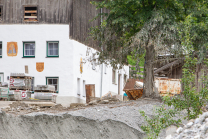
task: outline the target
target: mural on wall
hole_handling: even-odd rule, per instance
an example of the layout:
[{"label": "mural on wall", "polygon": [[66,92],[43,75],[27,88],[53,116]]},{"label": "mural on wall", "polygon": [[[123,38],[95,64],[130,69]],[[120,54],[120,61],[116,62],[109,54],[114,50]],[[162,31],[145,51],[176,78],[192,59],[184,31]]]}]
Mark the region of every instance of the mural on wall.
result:
[{"label": "mural on wall", "polygon": [[82,57],[80,60],[80,72],[82,75],[83,71],[83,66]]},{"label": "mural on wall", "polygon": [[18,51],[18,47],[17,42],[7,42],[7,55],[10,56],[17,56]]},{"label": "mural on wall", "polygon": [[36,69],[38,72],[42,72],[44,69],[44,62],[36,62]]}]

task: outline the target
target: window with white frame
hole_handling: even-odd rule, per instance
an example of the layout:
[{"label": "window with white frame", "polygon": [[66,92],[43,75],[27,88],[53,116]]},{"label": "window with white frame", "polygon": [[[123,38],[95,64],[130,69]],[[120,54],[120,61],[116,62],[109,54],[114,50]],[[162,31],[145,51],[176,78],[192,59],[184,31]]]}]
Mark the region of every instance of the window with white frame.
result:
[{"label": "window with white frame", "polygon": [[113,69],[112,72],[112,83],[115,84],[116,84],[116,70]]},{"label": "window with white frame", "polygon": [[35,57],[35,42],[24,42],[23,45],[23,57]]},{"label": "window with white frame", "polygon": [[58,94],[59,86],[59,78],[57,77],[47,77],[46,79],[46,83],[47,85],[51,85],[55,86],[55,90]]},{"label": "window with white frame", "polygon": [[58,57],[59,55],[59,42],[47,42],[47,57]]},{"label": "window with white frame", "polygon": [[0,57],[2,57],[2,42],[0,42]]}]

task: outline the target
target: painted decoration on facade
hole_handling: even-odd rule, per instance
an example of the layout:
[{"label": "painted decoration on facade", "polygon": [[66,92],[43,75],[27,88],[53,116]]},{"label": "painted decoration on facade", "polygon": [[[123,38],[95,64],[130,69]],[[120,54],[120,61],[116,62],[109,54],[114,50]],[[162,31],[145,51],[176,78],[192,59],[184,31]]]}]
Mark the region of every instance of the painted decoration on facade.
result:
[{"label": "painted decoration on facade", "polygon": [[36,62],[36,69],[38,72],[42,72],[44,69],[44,62]]},{"label": "painted decoration on facade", "polygon": [[17,42],[7,42],[7,55],[10,56],[17,56],[18,51],[18,47]]},{"label": "painted decoration on facade", "polygon": [[82,57],[80,60],[80,72],[82,75],[83,71],[83,66]]}]

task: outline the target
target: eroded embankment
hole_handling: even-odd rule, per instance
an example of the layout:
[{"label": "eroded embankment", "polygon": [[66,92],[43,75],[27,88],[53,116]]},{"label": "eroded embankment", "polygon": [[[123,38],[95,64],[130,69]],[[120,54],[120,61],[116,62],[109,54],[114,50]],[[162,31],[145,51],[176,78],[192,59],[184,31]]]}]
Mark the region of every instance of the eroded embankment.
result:
[{"label": "eroded embankment", "polygon": [[125,138],[132,139],[138,139],[143,138],[144,134],[137,130],[131,127],[124,123],[118,121],[110,120],[101,121],[89,119],[79,116],[73,116],[69,114],[62,114],[56,115],[39,113],[26,115],[14,116],[0,111],[0,138],[11,139],[50,139],[127,139]]}]

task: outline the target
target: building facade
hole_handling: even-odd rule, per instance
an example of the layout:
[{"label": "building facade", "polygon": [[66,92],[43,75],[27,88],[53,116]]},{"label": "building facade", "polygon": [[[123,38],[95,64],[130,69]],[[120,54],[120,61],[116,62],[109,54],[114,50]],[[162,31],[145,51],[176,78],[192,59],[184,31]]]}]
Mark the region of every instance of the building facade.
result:
[{"label": "building facade", "polygon": [[[72,20],[70,16],[73,8],[70,8],[72,3],[71,0],[44,0],[40,1],[36,0],[30,1],[8,0],[0,0],[0,82],[9,82],[10,73],[25,73],[26,75],[34,77],[32,87],[38,85],[53,85],[56,87],[57,95],[57,102],[67,106],[71,103],[81,102],[86,103],[86,85],[94,85],[95,89],[95,97],[99,97],[104,95],[110,91],[111,92],[122,95],[124,93],[122,90],[125,82],[129,76],[129,68],[125,67],[120,70],[113,70],[110,66],[97,64],[93,55],[97,50],[87,48],[87,46],[69,38],[69,34],[70,30],[69,21]],[[90,55],[86,55],[88,51]]]}]

